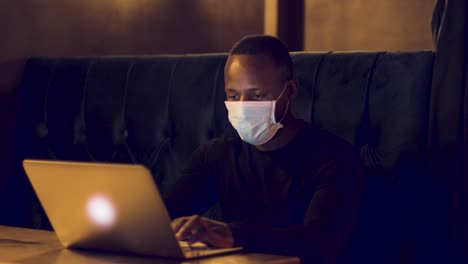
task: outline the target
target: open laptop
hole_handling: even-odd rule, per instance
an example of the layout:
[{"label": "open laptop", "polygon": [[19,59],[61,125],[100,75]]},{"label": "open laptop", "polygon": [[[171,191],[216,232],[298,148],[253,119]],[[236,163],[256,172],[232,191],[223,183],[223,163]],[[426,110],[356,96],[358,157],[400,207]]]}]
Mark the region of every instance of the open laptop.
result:
[{"label": "open laptop", "polygon": [[122,252],[136,254],[182,259],[187,259],[238,251],[242,248],[214,249],[200,242],[191,245],[177,240],[172,230],[170,218],[157,187],[149,170],[143,166],[135,165],[51,161],[39,160],[23,160],[23,166],[30,181],[63,247]]}]

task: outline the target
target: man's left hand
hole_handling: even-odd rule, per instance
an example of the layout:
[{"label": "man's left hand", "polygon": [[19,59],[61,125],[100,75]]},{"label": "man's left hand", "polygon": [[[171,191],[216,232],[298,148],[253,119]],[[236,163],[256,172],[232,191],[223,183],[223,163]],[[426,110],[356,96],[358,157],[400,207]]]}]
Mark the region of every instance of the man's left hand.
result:
[{"label": "man's left hand", "polygon": [[200,241],[214,247],[221,248],[228,248],[233,246],[234,242],[231,230],[226,223],[216,221],[196,215],[188,217],[181,217],[173,220],[171,224],[178,240],[186,241],[190,244]]}]

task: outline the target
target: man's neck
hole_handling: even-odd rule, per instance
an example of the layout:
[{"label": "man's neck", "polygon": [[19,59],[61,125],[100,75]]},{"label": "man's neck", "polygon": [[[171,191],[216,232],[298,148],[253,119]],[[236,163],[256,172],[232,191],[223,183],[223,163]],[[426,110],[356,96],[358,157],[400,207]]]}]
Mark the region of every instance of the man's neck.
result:
[{"label": "man's neck", "polygon": [[289,112],[281,123],[283,124],[283,128],[279,129],[276,134],[271,140],[266,143],[261,145],[255,146],[258,150],[265,151],[270,151],[274,150],[279,149],[289,144],[294,138],[297,134],[301,126],[301,122],[297,119]]}]

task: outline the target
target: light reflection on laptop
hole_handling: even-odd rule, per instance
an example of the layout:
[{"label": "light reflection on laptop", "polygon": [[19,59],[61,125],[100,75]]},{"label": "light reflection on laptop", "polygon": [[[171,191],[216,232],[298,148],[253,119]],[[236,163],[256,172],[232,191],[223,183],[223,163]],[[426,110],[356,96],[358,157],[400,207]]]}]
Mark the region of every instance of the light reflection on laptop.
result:
[{"label": "light reflection on laptop", "polygon": [[97,226],[106,229],[111,228],[114,224],[116,220],[117,215],[116,208],[110,199],[105,195],[97,193],[90,196],[86,204],[86,212],[89,220]]}]

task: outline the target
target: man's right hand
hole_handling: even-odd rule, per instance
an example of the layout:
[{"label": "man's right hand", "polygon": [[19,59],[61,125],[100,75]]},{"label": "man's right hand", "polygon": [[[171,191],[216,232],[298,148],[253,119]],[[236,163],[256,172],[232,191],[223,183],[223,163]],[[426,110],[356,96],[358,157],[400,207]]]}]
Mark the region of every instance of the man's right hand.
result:
[{"label": "man's right hand", "polygon": [[214,247],[221,248],[228,248],[233,246],[234,242],[231,230],[226,223],[216,221],[196,215],[188,217],[181,217],[173,220],[171,224],[174,232],[178,240],[186,241],[190,244],[197,242],[202,242]]}]

